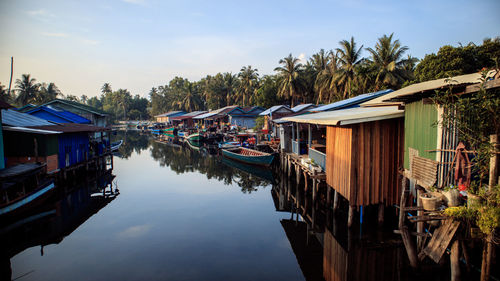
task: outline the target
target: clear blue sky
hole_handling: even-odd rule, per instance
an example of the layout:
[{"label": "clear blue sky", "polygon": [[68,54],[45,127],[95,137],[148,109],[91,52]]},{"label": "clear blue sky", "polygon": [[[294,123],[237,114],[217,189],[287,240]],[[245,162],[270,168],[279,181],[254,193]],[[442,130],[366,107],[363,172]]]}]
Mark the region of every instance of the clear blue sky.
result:
[{"label": "clear blue sky", "polygon": [[409,47],[409,54],[421,58],[426,54],[436,52],[442,45],[474,42],[481,43],[484,38],[500,36],[500,0],[454,1],[359,1],[259,1],[210,1],[204,0],[188,1],[131,0],[97,1],[0,1],[0,83],[7,85],[10,73],[10,57],[14,56],[14,81],[24,73],[29,73],[40,82],[53,82],[66,94],[96,96],[104,82],[110,82],[113,89],[126,88],[134,94],[145,96],[153,86],[163,85],[178,75],[195,81],[209,74],[220,72],[238,72],[243,65],[251,65],[259,70],[260,75],[272,73],[279,60],[289,54],[306,59],[322,48],[327,50],[337,48],[339,41],[354,36],[358,44],[373,48],[378,37],[394,32],[402,44]]}]

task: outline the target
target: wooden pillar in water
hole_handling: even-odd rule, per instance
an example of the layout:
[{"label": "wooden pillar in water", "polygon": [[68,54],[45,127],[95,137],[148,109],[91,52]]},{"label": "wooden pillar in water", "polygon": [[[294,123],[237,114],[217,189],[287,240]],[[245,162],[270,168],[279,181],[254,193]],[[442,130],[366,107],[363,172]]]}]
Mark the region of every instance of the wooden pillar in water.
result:
[{"label": "wooden pillar in water", "polygon": [[[417,207],[422,207],[422,201],[420,197],[422,194],[423,193],[421,188],[417,186]],[[417,222],[417,233],[424,233],[424,223],[422,222]],[[423,237],[421,236],[417,236],[417,249],[422,249],[423,245],[422,246],[423,241]],[[420,210],[417,211],[417,216],[421,216],[424,215],[424,212]]]},{"label": "wooden pillar in water", "polygon": [[303,171],[304,181],[304,191],[307,192],[308,188],[308,177],[307,177],[308,175],[306,171]]},{"label": "wooden pillar in water", "polygon": [[334,196],[333,209],[335,212],[338,208],[338,203],[339,199],[338,195],[339,196],[337,191],[335,189],[334,192]]},{"label": "wooden pillar in water", "polygon": [[384,221],[384,211],[385,207],[383,203],[380,203],[378,207],[378,221],[379,225],[382,225]]},{"label": "wooden pillar in water", "polygon": [[460,262],[459,246],[459,242],[456,238],[451,247],[450,257],[451,277],[451,281],[461,281]]},{"label": "wooden pillar in water", "polygon": [[416,268],[418,267],[418,263],[417,252],[414,244],[415,244],[410,235],[408,228],[404,223],[405,212],[406,198],[409,191],[407,191],[407,179],[403,175],[402,182],[402,192],[400,202],[400,208],[399,221],[398,226],[407,252],[411,267]]},{"label": "wooden pillar in water", "polygon": [[299,185],[300,183],[301,174],[300,171],[300,166],[299,168],[298,164],[295,164],[296,178],[296,184]]},{"label": "wooden pillar in water", "polygon": [[354,212],[355,206],[351,205],[349,205],[348,218],[348,227],[350,228],[352,226],[354,218]]}]

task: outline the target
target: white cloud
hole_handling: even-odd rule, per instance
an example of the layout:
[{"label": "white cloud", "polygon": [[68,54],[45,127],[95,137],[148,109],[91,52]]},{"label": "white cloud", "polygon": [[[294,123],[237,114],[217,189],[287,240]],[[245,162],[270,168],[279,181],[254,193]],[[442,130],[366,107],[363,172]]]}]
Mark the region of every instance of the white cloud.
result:
[{"label": "white cloud", "polygon": [[147,224],[143,225],[138,225],[129,227],[122,231],[116,234],[120,238],[136,238],[142,236],[143,236],[148,233],[151,228],[151,224]]},{"label": "white cloud", "polygon": [[64,33],[55,33],[45,32],[40,33],[45,36],[52,37],[68,37],[68,34]]},{"label": "white cloud", "polygon": [[307,63],[306,55],[304,53],[300,53],[298,57],[299,61],[304,64],[305,63]]}]

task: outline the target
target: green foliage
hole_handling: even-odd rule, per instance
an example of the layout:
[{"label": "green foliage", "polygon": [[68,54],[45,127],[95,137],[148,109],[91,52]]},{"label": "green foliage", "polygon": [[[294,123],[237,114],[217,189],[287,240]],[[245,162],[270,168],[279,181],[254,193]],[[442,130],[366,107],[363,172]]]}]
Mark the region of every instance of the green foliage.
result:
[{"label": "green foliage", "polygon": [[444,214],[451,217],[455,218],[455,219],[470,223],[474,223],[477,219],[478,215],[478,211],[475,209],[469,208],[465,206],[459,206],[457,207],[450,207],[444,210]]},{"label": "green foliage", "polygon": [[415,75],[416,81],[420,82],[466,74],[477,72],[485,67],[488,68],[495,67],[500,59],[500,37],[493,39],[485,39],[482,45],[477,46],[472,43],[465,46],[461,46],[455,47],[447,45],[440,48],[437,54],[432,54],[426,55],[422,61],[416,66]]},{"label": "green foliage", "polygon": [[[460,140],[464,142],[469,150],[475,151],[472,163],[473,172],[478,175],[472,182],[469,191],[472,194],[477,194],[480,199],[474,199],[475,203],[470,205],[471,212],[477,212],[476,223],[483,233],[487,234],[491,233],[500,226],[500,188],[497,186],[489,188],[487,182],[489,174],[490,157],[494,151],[494,147],[490,142],[490,134],[500,134],[500,94],[498,88],[488,89],[485,88],[487,69],[482,72],[482,83],[479,91],[466,95],[459,96],[450,89],[444,92],[438,92],[434,100],[443,107],[442,126],[450,128],[455,127],[459,134]],[[472,195],[469,201],[476,197]]]},{"label": "green foliage", "polygon": [[257,131],[261,131],[264,126],[265,122],[265,118],[264,116],[260,116],[258,117],[257,117],[255,121],[255,125],[254,130]]}]

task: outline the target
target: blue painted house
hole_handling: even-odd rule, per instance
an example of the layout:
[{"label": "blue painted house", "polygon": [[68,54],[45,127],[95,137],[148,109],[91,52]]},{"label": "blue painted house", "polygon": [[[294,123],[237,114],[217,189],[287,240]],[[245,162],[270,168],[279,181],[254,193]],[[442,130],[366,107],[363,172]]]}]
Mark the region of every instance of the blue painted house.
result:
[{"label": "blue painted house", "polygon": [[229,117],[229,121],[232,125],[236,125],[242,127],[251,128],[255,127],[255,121],[259,114],[265,110],[264,108],[257,106],[249,107],[244,108],[240,107],[236,107],[227,113]]},{"label": "blue painted house", "polygon": [[70,123],[87,124],[91,124],[90,120],[71,112],[54,108],[52,108],[45,106],[40,106],[27,111],[26,113],[40,118],[46,120],[58,123]]}]

